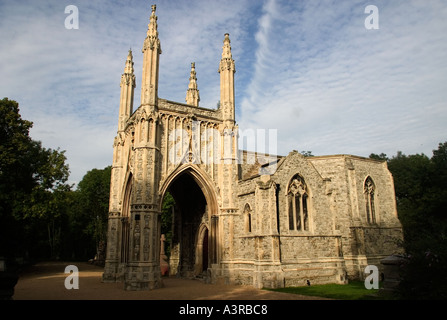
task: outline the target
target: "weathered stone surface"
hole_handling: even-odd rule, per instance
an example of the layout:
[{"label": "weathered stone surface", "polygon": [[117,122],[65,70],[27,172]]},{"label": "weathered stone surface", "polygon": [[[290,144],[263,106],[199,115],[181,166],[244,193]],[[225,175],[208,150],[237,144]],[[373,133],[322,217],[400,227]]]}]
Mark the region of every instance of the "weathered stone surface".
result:
[{"label": "weathered stone surface", "polygon": [[383,283],[383,287],[380,289],[380,293],[384,294],[391,293],[395,292],[397,290],[401,280],[400,269],[402,264],[406,263],[406,259],[400,255],[391,255],[381,260],[380,262],[383,267],[383,271],[382,274],[384,279]]},{"label": "weathered stone surface", "polygon": [[134,82],[132,54],[128,56],[122,82],[118,131],[114,144],[107,253],[103,279],[107,281],[124,281],[126,290],[154,289],[162,285],[160,261],[160,220],[162,199],[169,190],[176,201],[173,221],[169,275],[188,277],[204,277],[207,282],[235,283],[259,287],[277,287],[324,283],[345,283],[350,279],[362,279],[365,266],[372,263],[381,268],[380,259],[399,252],[398,242],[402,239],[401,226],[397,218],[393,180],[386,163],[350,155],[306,157],[295,151],[283,156],[257,154],[238,150],[239,129],[235,121],[234,81],[235,63],[232,57],[229,35],[225,33],[219,70],[221,82],[220,108],[216,109],[199,108],[195,66],[192,66],[186,104],[157,98],[159,57],[161,52],[157,29],[157,19],[154,6],[143,51],[144,58],[141,106],[132,112]]}]

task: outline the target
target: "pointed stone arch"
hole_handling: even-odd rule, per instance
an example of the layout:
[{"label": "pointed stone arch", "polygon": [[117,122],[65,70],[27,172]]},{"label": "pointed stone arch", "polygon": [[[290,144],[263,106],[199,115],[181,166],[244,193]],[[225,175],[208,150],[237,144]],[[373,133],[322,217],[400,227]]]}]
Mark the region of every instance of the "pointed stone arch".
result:
[{"label": "pointed stone arch", "polygon": [[[205,172],[201,169],[197,165],[188,163],[188,164],[179,165],[176,169],[172,171],[162,183],[159,191],[160,199],[161,200],[163,199],[171,183],[178,177],[182,174],[186,173],[192,176],[195,181],[201,189],[207,201],[208,209],[210,216],[217,215],[218,209],[217,193],[214,184]],[[161,209],[162,201],[159,201],[160,205],[160,211]]]},{"label": "pointed stone arch", "polygon": [[[218,250],[219,246],[218,209],[217,194],[213,182],[199,166],[192,164],[184,164],[179,166],[169,174],[162,184],[159,192],[160,200],[159,202],[161,206],[167,191],[178,181],[184,180],[185,176],[189,176],[200,189],[206,203],[205,213],[207,217],[206,222],[202,222],[194,232],[195,236],[194,243],[194,266],[193,275],[197,276],[204,272],[204,268],[207,268],[219,261],[219,255]],[[182,260],[181,256],[185,249],[183,243],[179,243],[181,254],[175,259]],[[183,209],[179,206],[178,210],[180,217],[181,223],[183,223],[184,215]],[[180,260],[180,269],[182,267]],[[191,274],[185,276],[189,277]],[[181,234],[183,231],[179,231]]]},{"label": "pointed stone arch", "polygon": [[243,210],[244,218],[244,224],[245,232],[250,233],[252,232],[252,219],[253,221],[252,213],[252,209],[249,203],[246,203],[244,206],[244,212]]},{"label": "pointed stone arch", "polygon": [[289,230],[304,231],[309,231],[311,223],[310,224],[309,207],[309,190],[307,185],[303,177],[299,174],[295,174],[289,181],[286,191],[287,203],[287,209],[289,220]]},{"label": "pointed stone arch", "polygon": [[120,263],[126,264],[128,262],[129,254],[129,242],[130,210],[131,202],[133,180],[132,173],[129,173],[127,177],[127,182],[124,189],[123,196],[120,222],[121,228],[119,255],[119,259]]},{"label": "pointed stone arch", "polygon": [[195,276],[199,275],[207,271],[209,264],[209,229],[207,223],[202,223],[199,227],[197,234],[196,245],[196,253],[195,258],[196,256],[195,267]]}]

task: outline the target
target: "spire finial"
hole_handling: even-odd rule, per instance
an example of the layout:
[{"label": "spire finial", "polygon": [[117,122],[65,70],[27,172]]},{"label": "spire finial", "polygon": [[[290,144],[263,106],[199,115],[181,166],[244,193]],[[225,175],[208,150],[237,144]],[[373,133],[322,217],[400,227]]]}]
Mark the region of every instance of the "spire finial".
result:
[{"label": "spire finial", "polygon": [[191,69],[190,76],[189,80],[190,80],[188,87],[186,98],[186,103],[190,105],[198,106],[200,99],[199,92],[197,84],[197,80],[195,68],[195,62],[191,62]]},{"label": "spire finial", "polygon": [[197,89],[197,87],[196,80],[197,80],[195,68],[195,62],[192,62],[191,65],[190,79],[190,83],[189,88],[192,88]]},{"label": "spire finial", "polygon": [[225,33],[224,41],[223,42],[224,44],[222,50],[223,48],[222,54],[222,58],[232,58],[231,49],[230,41],[229,37],[229,33]]},{"label": "spire finial", "polygon": [[155,14],[156,9],[156,5],[155,4],[151,6],[152,11],[150,17],[150,22],[149,22],[147,35],[156,37],[158,36],[157,27],[157,17]]},{"label": "spire finial", "polygon": [[125,68],[124,70],[125,74],[133,74],[134,72],[133,64],[134,66],[132,51],[133,50],[129,49],[127,59],[125,64]]},{"label": "spire finial", "polygon": [[134,65],[131,48],[129,52],[125,63],[124,72],[121,77],[120,85],[121,89],[120,99],[119,118],[118,131],[124,131],[126,122],[133,111],[133,107],[134,89],[136,84],[135,80],[134,69]]}]

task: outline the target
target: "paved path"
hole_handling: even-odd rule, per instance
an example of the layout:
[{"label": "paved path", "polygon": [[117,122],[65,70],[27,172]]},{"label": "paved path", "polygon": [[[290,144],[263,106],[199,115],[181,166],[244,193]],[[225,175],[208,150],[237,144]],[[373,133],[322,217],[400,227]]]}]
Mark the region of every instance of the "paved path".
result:
[{"label": "paved path", "polygon": [[[320,298],[275,292],[257,289],[248,286],[220,285],[206,284],[198,280],[190,280],[174,278],[163,278],[164,288],[147,291],[124,291],[122,283],[101,283],[101,276],[104,268],[84,263],[50,262],[37,264],[29,268],[22,273],[15,288],[14,300],[324,300]],[[66,290],[64,283],[65,279],[69,275],[64,273],[65,267],[70,264],[75,264],[79,270],[79,290]]]}]

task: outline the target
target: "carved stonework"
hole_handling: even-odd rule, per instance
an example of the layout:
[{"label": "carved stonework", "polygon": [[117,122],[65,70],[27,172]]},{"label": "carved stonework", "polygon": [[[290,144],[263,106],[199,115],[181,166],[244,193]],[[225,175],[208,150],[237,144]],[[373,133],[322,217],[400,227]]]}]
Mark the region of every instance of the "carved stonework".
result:
[{"label": "carved stonework", "polygon": [[134,261],[138,261],[139,260],[140,250],[140,222],[138,221],[137,220],[135,224],[134,237]]},{"label": "carved stonework", "polygon": [[301,177],[295,177],[291,182],[289,186],[289,191],[293,194],[299,194],[301,195],[307,193],[307,187]]},{"label": "carved stonework", "polygon": [[368,177],[365,182],[364,191],[365,193],[370,194],[374,194],[375,190],[375,186],[374,183],[370,177]]},{"label": "carved stonework", "polygon": [[[128,54],[120,83],[120,102],[117,134],[113,142],[113,162],[111,179],[107,255],[103,280],[124,281],[126,290],[146,290],[161,287],[164,274],[193,278],[198,277],[213,283],[219,282],[264,287],[303,286],[307,280],[314,284],[327,283],[345,283],[350,279],[362,279],[364,267],[368,264],[379,265],[380,259],[399,251],[397,244],[402,238],[402,229],[398,219],[392,177],[385,163],[354,156],[341,155],[306,157],[295,151],[283,156],[239,150],[238,139],[240,133],[235,117],[235,63],[232,56],[229,34],[224,35],[221,60],[216,62],[220,79],[220,95],[214,99],[220,102],[216,108],[199,107],[199,94],[196,69],[201,67],[192,62],[189,77],[185,77],[186,104],[158,98],[159,58],[161,50],[155,4],[151,9],[146,37],[143,41],[143,69],[139,107],[133,110],[135,80],[132,52]],[[170,193],[175,203],[169,216],[163,209],[163,201]]]},{"label": "carved stonework", "polygon": [[144,261],[148,261],[149,259],[149,239],[150,231],[148,226],[147,225],[144,229],[144,246],[143,250],[144,254]]}]

